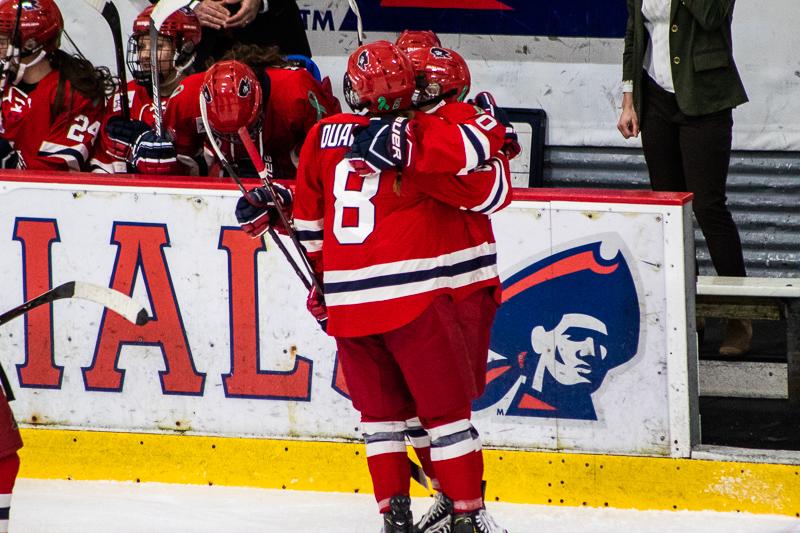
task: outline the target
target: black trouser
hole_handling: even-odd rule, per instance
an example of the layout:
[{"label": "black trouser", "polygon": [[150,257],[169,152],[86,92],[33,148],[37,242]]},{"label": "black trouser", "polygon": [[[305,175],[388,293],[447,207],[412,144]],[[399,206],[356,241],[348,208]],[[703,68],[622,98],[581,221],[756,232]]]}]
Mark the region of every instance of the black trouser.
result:
[{"label": "black trouser", "polygon": [[733,119],[731,109],[700,116],[687,116],[680,111],[674,94],[666,91],[645,74],[645,85],[641,123],[642,144],[652,187],[655,191],[685,191],[694,193],[693,210],[705,238],[714,267],[720,276],[746,276],[739,233],[726,204],[725,190],[730,158]]}]

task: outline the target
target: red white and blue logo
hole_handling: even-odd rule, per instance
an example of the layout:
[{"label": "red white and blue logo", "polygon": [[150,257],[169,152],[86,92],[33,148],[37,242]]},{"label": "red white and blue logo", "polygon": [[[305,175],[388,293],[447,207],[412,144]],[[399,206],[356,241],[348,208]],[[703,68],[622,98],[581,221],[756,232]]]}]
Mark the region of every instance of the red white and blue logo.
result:
[{"label": "red white and blue logo", "polygon": [[361,71],[366,71],[369,64],[369,54],[367,50],[362,51],[357,59],[357,65]]},{"label": "red white and blue logo", "polygon": [[[633,359],[638,352],[641,320],[639,300],[633,274],[617,238],[610,238],[574,247],[524,266],[503,282],[503,301],[495,320],[490,348],[492,352],[488,366],[486,391],[472,406],[477,411],[494,406],[508,416],[518,416],[589,420],[598,420],[592,396],[603,384],[608,372]],[[600,250],[615,249],[612,259],[604,258]]]},{"label": "red white and blue logo", "polygon": [[[391,0],[360,0],[359,4],[365,31],[398,32],[407,29],[432,30],[438,33],[539,36],[613,38],[623,38],[627,19],[626,0]],[[341,24],[340,31],[354,31],[356,27],[356,18],[350,10]]]}]

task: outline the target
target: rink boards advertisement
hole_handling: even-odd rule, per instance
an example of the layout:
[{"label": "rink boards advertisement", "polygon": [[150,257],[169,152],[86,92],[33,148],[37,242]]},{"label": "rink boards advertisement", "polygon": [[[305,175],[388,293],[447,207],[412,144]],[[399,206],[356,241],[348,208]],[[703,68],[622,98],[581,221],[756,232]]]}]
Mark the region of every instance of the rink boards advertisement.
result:
[{"label": "rink boards advertisement", "polygon": [[[94,303],[67,299],[43,306],[0,327],[0,354],[17,396],[13,410],[24,425],[98,430],[313,440],[359,439],[359,420],[348,399],[333,340],[323,333],[305,309],[306,292],[273,242],[251,239],[237,228],[232,212],[240,192],[226,183],[139,178],[97,179],[86,175],[51,184],[47,175],[8,173],[0,183],[0,278],[3,312],[59,284],[76,279],[126,292],[147,308],[154,320],[137,327]],[[693,347],[687,340],[687,311],[694,303],[687,284],[687,196],[646,193],[518,190],[511,207],[493,217],[504,296],[492,334],[486,393],[473,404],[476,423],[487,446],[661,456],[688,456],[695,432]]]}]

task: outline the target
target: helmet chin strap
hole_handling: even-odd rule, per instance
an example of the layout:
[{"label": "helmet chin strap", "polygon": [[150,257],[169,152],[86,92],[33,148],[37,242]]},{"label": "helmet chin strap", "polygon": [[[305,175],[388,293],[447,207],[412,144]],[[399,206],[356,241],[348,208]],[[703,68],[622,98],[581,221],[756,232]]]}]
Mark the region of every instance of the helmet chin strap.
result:
[{"label": "helmet chin strap", "polygon": [[173,62],[178,75],[182,74],[185,70],[192,66],[196,57],[196,54],[191,54],[187,57],[182,58],[185,60],[181,61],[180,60],[185,54],[177,50],[174,55]]},{"label": "helmet chin strap", "polygon": [[[15,85],[19,84],[22,80],[27,69],[34,66],[38,64],[46,58],[47,54],[44,49],[40,49],[37,56],[30,62],[24,63],[19,59],[15,80],[14,78],[13,84]],[[34,51],[31,55],[33,55]]]},{"label": "helmet chin strap", "polygon": [[[171,76],[167,79],[163,80],[159,80],[159,87],[168,86],[176,82],[190,66],[192,66],[195,56],[194,54],[190,56],[187,60],[182,63],[177,62],[178,56],[177,52],[173,61],[174,70]],[[161,77],[160,73],[158,77]]]}]

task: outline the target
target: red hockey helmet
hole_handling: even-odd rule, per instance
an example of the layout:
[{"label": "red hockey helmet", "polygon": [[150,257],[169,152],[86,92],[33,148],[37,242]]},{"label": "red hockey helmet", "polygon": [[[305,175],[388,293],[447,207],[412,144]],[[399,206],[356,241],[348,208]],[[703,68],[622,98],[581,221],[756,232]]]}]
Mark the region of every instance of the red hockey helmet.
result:
[{"label": "red hockey helmet", "polygon": [[395,45],[408,55],[414,51],[420,49],[427,49],[433,47],[442,47],[441,43],[438,37],[433,31],[427,30],[404,30],[397,39]]},{"label": "red hockey helmet", "polygon": [[366,111],[373,114],[384,114],[408,108],[412,105],[411,98],[415,89],[415,78],[413,65],[408,57],[399,48],[387,41],[377,41],[360,47],[349,57],[347,69],[344,78],[344,94],[349,106],[355,111]]},{"label": "red hockey helmet", "polygon": [[443,99],[450,102],[457,101],[463,101],[470,89],[471,78],[468,66],[462,56],[453,50],[440,47],[434,47],[427,49],[422,49],[412,52],[410,57],[417,70],[417,90],[414,95],[414,105],[421,106]]},{"label": "red hockey helmet", "polygon": [[[63,17],[58,7],[53,0],[0,0],[0,35],[10,40],[13,36],[16,42],[10,44],[20,46],[20,57],[26,57],[39,51],[52,52],[59,48],[60,42],[60,36],[64,26]],[[19,24],[17,26],[17,12],[21,8]]]},{"label": "red hockey helmet", "polygon": [[[188,68],[194,62],[197,47],[201,39],[201,26],[197,17],[190,8],[182,8],[169,16],[163,23],[159,32],[159,36],[171,39],[173,43],[174,53],[171,65],[161,65],[158,72],[167,72],[173,69],[179,74]],[[133,23],[132,34],[129,40],[126,61],[135,79],[142,85],[150,85],[150,70],[142,66],[140,54],[142,43],[140,39],[149,37],[150,16],[155,6],[147,6],[136,18]]]},{"label": "red hockey helmet", "polygon": [[240,62],[233,60],[216,62],[205,74],[200,95],[205,101],[207,109],[209,124],[214,133],[232,140],[238,138],[236,134],[243,125],[252,130],[259,123],[262,113],[262,88],[256,76],[250,67]]}]

